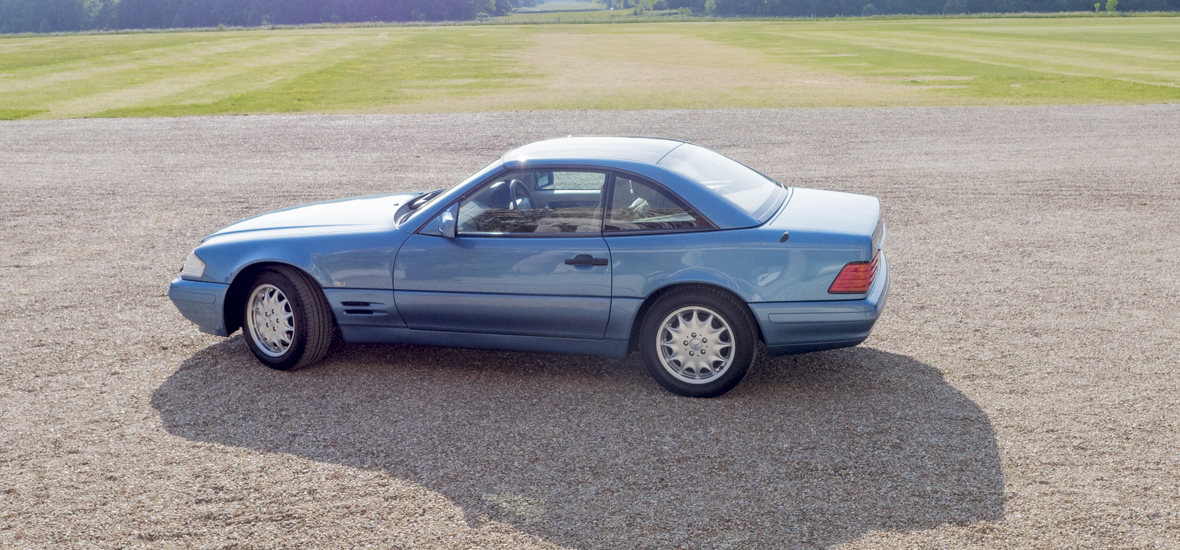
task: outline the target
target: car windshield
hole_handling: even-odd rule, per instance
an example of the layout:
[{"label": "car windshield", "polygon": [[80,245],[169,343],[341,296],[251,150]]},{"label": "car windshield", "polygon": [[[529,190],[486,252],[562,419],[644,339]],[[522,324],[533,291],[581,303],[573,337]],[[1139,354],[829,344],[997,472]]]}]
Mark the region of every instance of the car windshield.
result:
[{"label": "car windshield", "polygon": [[399,210],[399,215],[397,221],[399,225],[406,222],[413,213],[432,203],[440,197],[444,196],[454,189],[467,184],[474,180],[480,179],[488,175],[489,172],[499,169],[501,163],[497,161],[490,164],[483,169],[464,180],[446,189],[439,189],[427,192],[414,198]]},{"label": "car windshield", "polygon": [[764,221],[786,193],[783,185],[734,160],[713,151],[694,145],[686,143],[679,146],[666,155],[658,164],[697,182],[731,202],[755,218]]}]

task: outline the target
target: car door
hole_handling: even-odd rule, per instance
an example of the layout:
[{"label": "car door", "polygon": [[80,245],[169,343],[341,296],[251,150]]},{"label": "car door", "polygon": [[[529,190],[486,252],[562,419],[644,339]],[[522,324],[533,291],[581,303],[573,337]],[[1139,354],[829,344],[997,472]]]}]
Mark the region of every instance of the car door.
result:
[{"label": "car door", "polygon": [[[609,250],[601,234],[602,194],[609,174],[603,171],[573,170],[512,171],[493,178],[459,200],[442,215],[453,218],[454,235],[448,235],[432,221],[405,242],[394,261],[395,305],[410,329],[590,339],[602,339],[610,312],[611,270]],[[550,200],[557,192],[565,190],[568,200]]]}]

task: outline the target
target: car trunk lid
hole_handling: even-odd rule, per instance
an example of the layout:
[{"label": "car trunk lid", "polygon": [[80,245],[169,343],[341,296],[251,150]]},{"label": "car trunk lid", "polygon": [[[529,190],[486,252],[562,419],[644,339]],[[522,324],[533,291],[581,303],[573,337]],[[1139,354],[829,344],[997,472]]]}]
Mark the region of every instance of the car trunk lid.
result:
[{"label": "car trunk lid", "polygon": [[786,204],[764,227],[774,230],[780,230],[796,242],[813,240],[807,237],[822,237],[825,241],[863,247],[863,261],[869,261],[881,247],[884,237],[884,226],[882,222],[880,202],[876,197],[858,194],[803,188],[794,188]]}]

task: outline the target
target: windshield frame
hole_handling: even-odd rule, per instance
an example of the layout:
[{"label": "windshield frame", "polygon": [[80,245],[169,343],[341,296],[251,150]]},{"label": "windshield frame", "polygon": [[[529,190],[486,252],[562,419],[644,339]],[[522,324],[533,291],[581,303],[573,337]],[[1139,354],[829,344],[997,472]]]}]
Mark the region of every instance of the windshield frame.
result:
[{"label": "windshield frame", "polygon": [[[439,205],[448,203],[459,193],[474,182],[481,181],[490,174],[500,169],[502,165],[498,159],[462,181],[444,189],[438,189],[424,193],[406,202],[395,214],[397,226],[405,228],[411,225],[416,228],[411,232],[415,232],[427,223],[440,211]],[[434,195],[413,209],[409,209],[409,205],[421,197],[434,192]]]}]

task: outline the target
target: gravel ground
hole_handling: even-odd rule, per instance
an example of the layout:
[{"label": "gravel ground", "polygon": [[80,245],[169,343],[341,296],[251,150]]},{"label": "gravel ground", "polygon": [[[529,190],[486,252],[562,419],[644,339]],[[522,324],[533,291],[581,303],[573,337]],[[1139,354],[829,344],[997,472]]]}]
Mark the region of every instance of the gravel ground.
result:
[{"label": "gravel ground", "polygon": [[[0,527],[1,547],[364,547],[451,548],[1106,547],[1173,548],[1180,546],[1180,482],[1176,368],[1180,350],[1180,105],[1167,106],[521,113],[394,116],[298,116],[0,122]],[[200,237],[238,218],[278,207],[336,197],[438,187],[458,181],[518,143],[570,134],[662,135],[709,145],[793,185],[871,193],[884,200],[893,283],[889,307],[869,341],[857,348],[760,361],[743,384],[721,399],[675,398],[649,378],[635,354],[626,360],[405,346],[341,346],[319,367],[292,373],[271,372],[254,362],[240,336],[224,339],[199,334],[164,297],[167,283]]]}]

